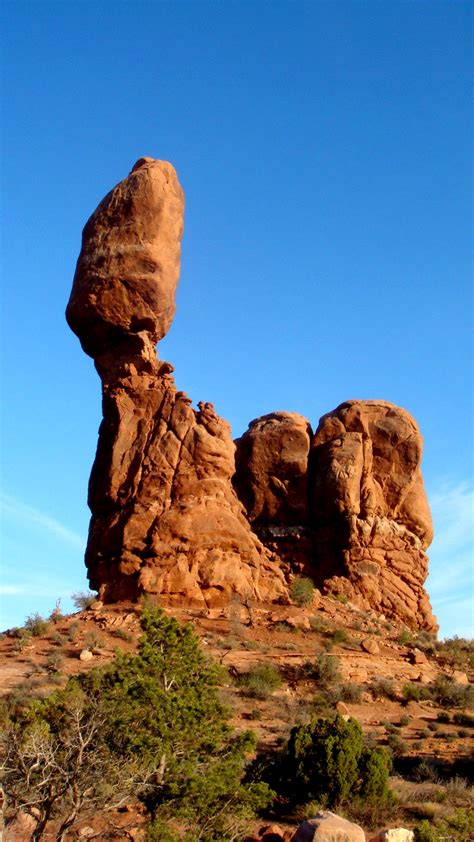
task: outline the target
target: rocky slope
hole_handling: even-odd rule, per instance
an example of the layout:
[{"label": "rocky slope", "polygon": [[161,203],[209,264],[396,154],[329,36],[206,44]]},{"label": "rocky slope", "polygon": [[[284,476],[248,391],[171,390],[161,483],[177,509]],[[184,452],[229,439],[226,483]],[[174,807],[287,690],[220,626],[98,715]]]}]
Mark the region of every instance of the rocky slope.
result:
[{"label": "rocky slope", "polygon": [[[227,668],[221,692],[232,711],[232,724],[239,732],[250,728],[255,731],[261,751],[271,751],[284,744],[295,722],[306,721],[313,712],[330,717],[336,712],[358,719],[368,740],[392,751],[397,769],[411,770],[420,765],[420,775],[393,776],[390,783],[399,801],[378,820],[369,822],[363,811],[351,817],[366,829],[366,838],[372,840],[378,829],[400,825],[411,827],[427,814],[428,807],[446,816],[460,808],[473,809],[474,790],[464,780],[472,766],[474,739],[473,717],[464,707],[473,673],[472,644],[455,640],[442,645],[424,632],[409,636],[400,624],[390,623],[373,610],[364,611],[351,603],[315,592],[308,607],[262,603],[249,608],[237,599],[222,608],[172,607],[167,612],[184,622],[191,621],[205,651]],[[108,663],[117,651],[134,652],[139,638],[141,606],[132,603],[104,604],[95,599],[88,609],[67,617],[54,610],[49,621],[39,626],[36,615],[23,629],[11,630],[0,636],[0,702],[5,696],[15,710],[64,686],[69,677]],[[145,841],[145,817],[142,806],[132,802],[119,811],[85,812],[66,838],[72,840],[87,838]],[[28,842],[33,827],[14,824],[4,836],[12,842]],[[280,677],[278,684],[250,684],[248,679],[264,667]],[[277,819],[291,838],[303,816],[309,818],[312,811]],[[321,658],[335,666],[328,677],[317,676],[313,668]],[[451,692],[453,700],[428,693],[440,680]],[[271,814],[255,824],[255,830],[276,820]],[[46,839],[57,839],[53,826]],[[464,691],[466,699],[456,698]]]},{"label": "rocky slope", "polygon": [[280,411],[254,421],[235,449],[228,424],[217,415],[211,403],[200,403],[195,411],[189,398],[173,384],[172,365],[157,359],[155,345],[167,332],[174,314],[184,210],[183,194],[171,164],[142,157],[130,174],[105,197],[86,224],[66,319],[92,358],[103,383],[103,417],[89,491],[92,515],[86,559],[91,584],[106,602],[138,597],[142,593],[162,594],[172,603],[222,605],[235,593],[245,600],[286,601],[288,585],[295,573],[305,572],[324,590],[343,594],[362,607],[373,607],[412,626],[432,630],[437,628],[423,585],[427,574],[426,549],[431,539],[431,522],[420,470],[422,440],[415,422],[407,412],[383,401],[349,401],[322,418],[315,435],[305,417]]}]

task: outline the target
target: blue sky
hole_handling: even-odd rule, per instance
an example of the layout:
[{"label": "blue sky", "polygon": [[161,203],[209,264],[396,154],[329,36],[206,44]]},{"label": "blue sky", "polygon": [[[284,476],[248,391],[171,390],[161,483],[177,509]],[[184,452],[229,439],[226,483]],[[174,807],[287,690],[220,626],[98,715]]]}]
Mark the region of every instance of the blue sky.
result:
[{"label": "blue sky", "polygon": [[158,354],[174,364],[177,384],[195,400],[212,400],[238,436],[255,417],[279,408],[303,413],[315,427],[320,416],[348,398],[384,398],[405,407],[416,417],[425,439],[424,475],[436,528],[428,586],[443,635],[472,634],[472,517],[473,513],[471,211],[471,5],[465,2],[352,1],[317,2],[134,2],[74,0],[59,2],[8,0],[2,4],[3,29],[2,198],[3,214],[2,387],[4,411],[2,438],[2,627],[20,623],[29,612],[50,610],[58,597],[69,610],[71,592],[88,588],[82,560],[88,525],[87,486],[100,418],[100,380],[64,320],[83,224],[106,192],[125,175],[142,154],[174,163],[187,197],[177,317]]}]

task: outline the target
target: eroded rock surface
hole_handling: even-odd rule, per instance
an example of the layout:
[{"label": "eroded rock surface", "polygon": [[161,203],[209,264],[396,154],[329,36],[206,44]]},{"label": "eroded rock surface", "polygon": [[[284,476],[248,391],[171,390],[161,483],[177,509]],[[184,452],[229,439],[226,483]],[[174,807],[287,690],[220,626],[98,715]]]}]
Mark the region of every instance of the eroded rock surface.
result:
[{"label": "eroded rock surface", "polygon": [[292,838],[292,842],[365,842],[365,833],[361,827],[329,811],[324,811],[317,814],[315,818],[304,821],[298,828]]},{"label": "eroded rock surface", "polygon": [[287,576],[292,573],[305,572],[308,561],[312,555],[308,526],[309,510],[308,487],[308,459],[313,434],[309,421],[299,414],[287,412],[275,412],[253,420],[243,436],[236,441],[236,469],[234,484],[239,498],[243,503],[253,529],[268,549],[278,557]]},{"label": "eroded rock surface", "polygon": [[152,592],[167,595],[170,601],[183,599],[214,604],[237,592],[244,597],[272,600],[286,593],[283,576],[250,527],[232,486],[235,449],[228,424],[218,417],[210,403],[200,403],[197,412],[184,392],[176,390],[170,363],[158,361],[154,344],[166,333],[174,312],[174,296],[179,273],[180,240],[183,227],[183,195],[173,168],[167,163],[146,158],[138,161],[131,173],[102,201],[86,225],[67,316],[85,351],[93,356],[103,384],[103,418],[89,489],[89,503],[92,513],[86,557],[90,583],[108,602]]},{"label": "eroded rock surface", "polygon": [[247,431],[237,442],[235,486],[254,530],[265,545],[279,559],[286,576],[298,571],[311,576],[320,588],[344,594],[362,607],[374,608],[411,626],[433,630],[437,628],[423,584],[428,573],[428,560],[425,551],[432,539],[432,524],[421,473],[422,439],[415,421],[406,411],[386,401],[347,401],[322,419],[314,436],[306,419],[297,414],[278,412],[254,420]]},{"label": "eroded rock surface", "polygon": [[275,412],[253,421],[234,447],[228,424],[217,415],[211,403],[200,402],[196,411],[185,393],[176,389],[170,364],[157,358],[156,343],[166,334],[174,315],[185,199],[172,165],[142,157],[129,175],[104,198],[86,224],[67,314],[67,321],[94,362],[103,384],[103,418],[89,489],[89,503],[92,513],[86,557],[91,586],[107,601],[136,597],[141,593],[161,594],[171,601],[203,602],[212,606],[227,601],[232,594],[263,600],[287,599],[289,581],[296,572],[312,576],[319,588],[345,594],[361,606],[375,608],[412,626],[435,630],[436,624],[423,586],[427,573],[426,549],[432,538],[431,520],[420,470],[422,440],[415,422],[407,412],[384,401],[348,401],[322,418],[314,436],[306,418],[291,412]]},{"label": "eroded rock surface", "polygon": [[315,562],[318,573],[332,589],[346,594],[362,606],[379,609],[384,614],[404,620],[408,625],[433,630],[437,628],[423,584],[428,574],[428,559],[425,552],[432,539],[432,524],[421,473],[422,438],[416,423],[408,412],[385,401],[353,400],[344,403],[321,419],[313,441],[311,457],[311,508],[315,534]]}]

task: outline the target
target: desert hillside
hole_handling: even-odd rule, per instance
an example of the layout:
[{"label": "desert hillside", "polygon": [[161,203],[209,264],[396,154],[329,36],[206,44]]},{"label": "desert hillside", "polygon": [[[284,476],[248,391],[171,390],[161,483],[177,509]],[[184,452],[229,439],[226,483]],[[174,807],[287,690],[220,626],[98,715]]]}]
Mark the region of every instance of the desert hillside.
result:
[{"label": "desert hillside", "polygon": [[[305,606],[296,588],[296,599],[285,605],[246,603],[235,599],[228,607],[211,609],[173,608],[166,611],[182,623],[191,622],[205,653],[224,667],[220,691],[231,712],[231,723],[238,733],[250,728],[257,736],[257,756],[268,756],[284,747],[295,723],[308,722],[315,714],[329,719],[336,714],[359,720],[367,741],[388,751],[394,762],[389,784],[395,796],[394,804],[380,808],[346,803],[337,811],[363,827],[369,840],[385,827],[417,827],[422,822],[442,822],[445,817],[466,817],[473,805],[472,770],[474,727],[472,680],[474,673],[473,644],[459,639],[440,643],[426,633],[415,634],[374,612],[361,610],[339,596],[322,596],[316,590]],[[141,633],[140,622],[141,606],[130,603],[107,605],[86,595],[78,598],[86,608],[73,615],[63,617],[58,609],[47,619],[31,616],[23,628],[5,631],[0,642],[0,671],[5,713],[17,715],[36,698],[44,698],[64,687],[70,677],[113,662],[117,651],[134,653]],[[132,799],[118,811],[85,811],[64,838],[146,839],[147,814]],[[253,822],[254,832],[273,823],[292,835],[301,820],[311,817],[316,805],[289,805],[281,801]],[[23,818],[5,839],[31,839],[31,825]],[[471,830],[456,830],[451,838],[469,840]],[[56,824],[52,822],[43,838],[56,839]],[[301,586],[304,602],[310,597]]]}]

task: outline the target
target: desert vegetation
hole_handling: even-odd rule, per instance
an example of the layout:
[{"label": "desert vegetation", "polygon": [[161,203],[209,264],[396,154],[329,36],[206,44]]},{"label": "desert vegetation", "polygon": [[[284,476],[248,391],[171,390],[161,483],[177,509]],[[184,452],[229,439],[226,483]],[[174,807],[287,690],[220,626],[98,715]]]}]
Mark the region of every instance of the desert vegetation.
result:
[{"label": "desert vegetation", "polygon": [[[471,839],[473,722],[471,685],[455,665],[439,657],[442,645],[427,648],[429,680],[402,680],[376,671],[359,679],[350,659],[357,643],[357,658],[370,666],[372,657],[359,646],[373,635],[400,669],[420,642],[400,643],[400,629],[328,596],[329,615],[308,606],[308,620],[300,629],[287,622],[288,610],[274,613],[271,627],[262,621],[258,610],[232,606],[227,619],[198,619],[192,629],[149,603],[131,613],[103,611],[92,593],[80,613],[67,618],[54,610],[47,618],[32,614],[21,628],[7,632],[0,643],[8,658],[25,669],[25,675],[2,700],[2,784],[6,794],[6,824],[21,810],[29,814],[35,825],[32,838],[65,840],[98,815],[106,828],[126,805],[135,805],[135,820],[154,842],[242,840],[247,829],[258,827],[266,818],[294,828],[300,820],[326,807],[364,826],[369,834],[380,826],[401,825],[413,828],[421,842],[447,836],[466,842]],[[469,643],[458,641],[453,648],[465,658]],[[416,675],[416,668],[405,667],[405,676]]]}]

